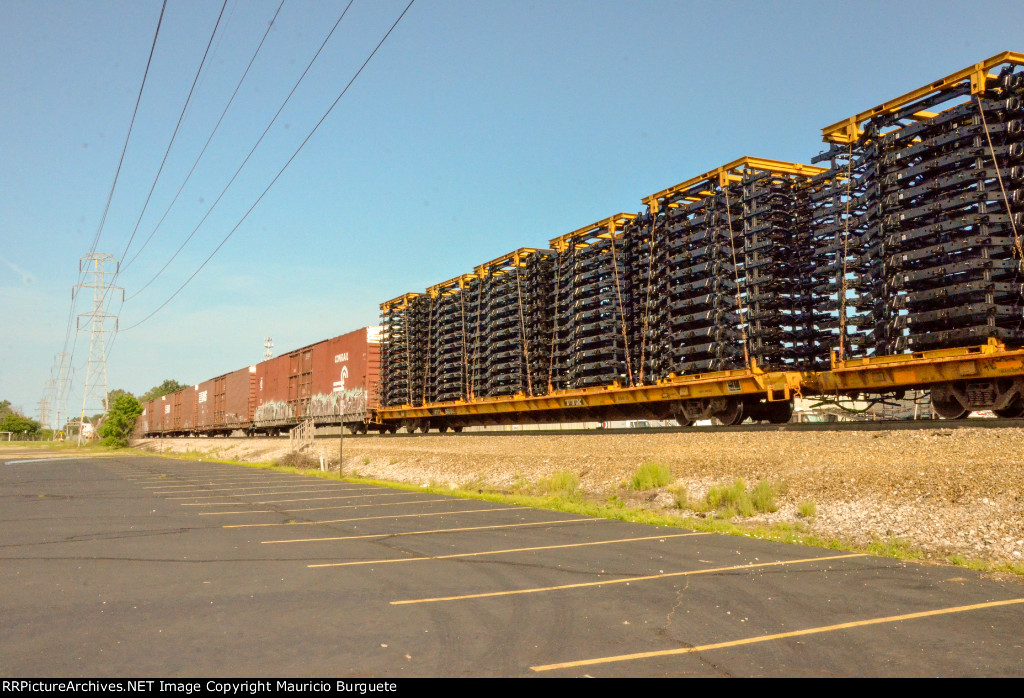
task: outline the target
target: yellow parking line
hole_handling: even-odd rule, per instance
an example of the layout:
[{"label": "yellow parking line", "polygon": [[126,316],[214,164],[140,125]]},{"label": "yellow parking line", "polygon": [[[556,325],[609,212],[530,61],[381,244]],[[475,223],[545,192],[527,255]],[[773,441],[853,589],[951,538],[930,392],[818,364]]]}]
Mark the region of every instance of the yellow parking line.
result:
[{"label": "yellow parking line", "polygon": [[[217,494],[206,495],[174,496],[165,497],[168,501],[185,500],[206,499],[230,496],[244,497],[249,496],[287,495],[301,493],[317,493],[330,492],[333,488],[318,488],[316,489],[280,490],[281,491],[237,493],[238,491],[233,489]],[[161,496],[165,493],[156,493]],[[271,487],[262,489],[275,489]],[[169,493],[177,495],[181,493]],[[353,491],[351,490],[339,490],[342,491]],[[335,488],[333,491],[340,491]]]},{"label": "yellow parking line", "polygon": [[182,506],[201,506],[224,505],[240,505],[288,503],[298,501],[312,501],[336,499],[346,499],[372,497],[399,496],[407,493],[400,492],[398,493],[387,493],[364,495],[335,496],[329,497],[302,498],[283,500],[269,500],[250,502],[229,502],[197,503],[190,503],[182,504]]},{"label": "yellow parking line", "polygon": [[834,556],[816,557],[793,560],[758,563],[658,574],[562,585],[461,595],[456,596],[392,601],[390,605],[402,605],[460,600],[522,594],[547,592],[634,582],[739,570],[843,559],[866,556],[862,554],[844,554]]},{"label": "yellow parking line", "polygon": [[[410,558],[397,558],[335,563],[310,564],[306,567],[331,567],[420,561],[449,559],[534,551],[592,546],[641,541],[660,540],[698,535],[708,535],[704,532],[690,532],[686,533],[589,542],[497,550]],[[262,541],[266,543],[301,542],[305,541],[297,540],[295,541]],[[307,539],[307,541],[326,540],[337,540],[329,538],[321,539]]]},{"label": "yellow parking line", "polygon": [[1016,604],[1024,603],[1024,598],[1014,599],[943,608],[927,611],[875,618],[768,635],[757,636],[730,641],[690,647],[630,654],[530,667],[536,672],[650,658],[701,652],[789,638],[836,631],[859,627],[970,611]]},{"label": "yellow parking line", "polygon": [[199,515],[236,515],[258,513],[278,513],[291,512],[314,511],[349,508],[399,506],[405,504],[415,504],[451,501],[451,497],[445,498],[414,500],[407,500],[399,502],[392,502],[380,504],[368,504],[342,505],[322,507],[310,507],[295,509],[258,510],[240,511],[210,512],[199,512]]},{"label": "yellow parking line", "polygon": [[[416,531],[389,533],[356,535],[336,538],[335,540],[349,540],[379,538],[387,538],[403,536],[486,530],[526,527],[565,523],[593,523],[605,521],[609,519],[585,518],[506,524],[488,525]],[[291,541],[264,541],[268,543],[287,542]],[[358,521],[364,519],[351,519],[351,521]],[[453,513],[465,513],[463,512],[449,512]]]},{"label": "yellow parking line", "polygon": [[[333,486],[328,480],[321,483],[315,482],[287,483],[281,483],[245,486],[241,487],[235,485],[219,486],[225,483],[214,483],[217,487],[195,486],[151,487],[143,489],[150,489],[152,494],[184,494],[189,491],[204,492],[234,491],[247,490],[312,487],[316,485]],[[371,488],[361,487],[346,488],[350,491]],[[177,491],[160,491],[158,490],[172,489]]]},{"label": "yellow parking line", "polygon": [[[293,522],[223,525],[224,528],[258,527],[310,525],[368,520],[448,515],[466,513],[477,513],[495,511],[506,511],[519,509],[522,507],[505,507],[503,508],[490,508],[470,510],[461,510],[441,512],[434,512],[411,514],[386,515],[330,520],[326,520],[303,522]],[[264,543],[287,542],[299,542],[297,541],[264,541]]]}]

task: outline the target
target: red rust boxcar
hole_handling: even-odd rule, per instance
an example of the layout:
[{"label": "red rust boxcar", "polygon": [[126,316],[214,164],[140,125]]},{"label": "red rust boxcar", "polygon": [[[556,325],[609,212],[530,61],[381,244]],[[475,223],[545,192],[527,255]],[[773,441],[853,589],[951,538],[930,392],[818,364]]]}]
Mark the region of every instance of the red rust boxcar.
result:
[{"label": "red rust boxcar", "polygon": [[369,411],[376,406],[376,388],[379,372],[379,327],[369,327],[309,345],[261,363],[256,368],[255,428],[260,432],[275,433],[292,426],[302,419],[310,419],[317,425],[329,425],[343,422],[363,432],[369,420]]}]

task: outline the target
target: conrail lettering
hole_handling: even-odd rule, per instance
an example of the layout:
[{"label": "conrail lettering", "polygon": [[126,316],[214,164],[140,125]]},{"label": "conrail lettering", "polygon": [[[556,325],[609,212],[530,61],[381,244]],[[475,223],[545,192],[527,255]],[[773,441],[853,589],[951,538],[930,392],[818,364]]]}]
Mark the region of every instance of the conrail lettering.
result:
[{"label": "conrail lettering", "polygon": [[341,363],[347,361],[349,357],[348,352],[344,353],[338,354],[334,356],[334,363]]}]

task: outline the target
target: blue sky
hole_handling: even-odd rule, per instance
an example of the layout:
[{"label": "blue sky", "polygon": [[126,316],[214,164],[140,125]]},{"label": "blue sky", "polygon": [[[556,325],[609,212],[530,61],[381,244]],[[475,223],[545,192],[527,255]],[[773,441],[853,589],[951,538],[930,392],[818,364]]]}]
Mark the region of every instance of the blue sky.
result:
[{"label": "blue sky", "polygon": [[[821,150],[820,128],[1004,50],[1019,50],[1024,4],[989,2],[676,2],[419,0],[270,191],[212,260],[176,298],[150,320],[117,335],[108,363],[108,385],[140,393],[168,378],[194,383],[259,360],[268,334],[278,353],[378,321],[378,303],[456,276],[520,246],[543,247],[549,239],[620,211],[640,211],[642,197],[746,154],[806,163]],[[55,354],[62,350],[77,266],[98,230],[130,121],[160,9],[160,0],[0,0],[0,396],[36,415]],[[117,280],[131,297],[163,266],[220,194],[344,8],[342,1],[286,0],[261,52],[205,155],[164,222],[156,227],[213,128],[280,1],[230,0],[193,97],[147,208],[142,210],[222,5],[221,0],[169,0],[142,101],[97,250],[120,257],[142,215],[127,261],[155,228],[152,240]],[[188,246],[152,284],[118,308],[121,329],[135,325],[166,300],[229,233],[310,131],[405,6],[408,0],[356,0],[268,135]],[[80,335],[75,345],[69,411],[80,411],[89,336]]]}]

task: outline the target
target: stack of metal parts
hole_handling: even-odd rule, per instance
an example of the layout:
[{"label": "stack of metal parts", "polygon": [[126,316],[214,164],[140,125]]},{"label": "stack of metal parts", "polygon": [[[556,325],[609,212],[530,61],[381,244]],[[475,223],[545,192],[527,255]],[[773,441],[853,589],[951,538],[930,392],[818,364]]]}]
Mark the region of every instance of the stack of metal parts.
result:
[{"label": "stack of metal parts", "polygon": [[428,390],[426,402],[443,402],[469,399],[471,342],[476,333],[476,320],[477,297],[480,286],[479,281],[475,275],[470,274],[461,276],[428,289],[431,300],[429,325],[428,356],[426,379]]},{"label": "stack of metal parts", "polygon": [[644,250],[653,251],[652,276],[660,281],[662,301],[637,300],[636,306],[664,326],[632,332],[657,354],[644,362],[653,380],[673,374],[681,375],[742,368],[753,363],[766,370],[811,370],[828,364],[826,316],[816,295],[808,181],[823,170],[798,164],[745,157],[646,198],[651,224],[632,227],[628,234],[638,238],[628,249],[640,248],[640,270],[634,269],[632,289],[640,289],[647,283],[642,275]]},{"label": "stack of metal parts", "polygon": [[886,353],[891,341],[891,308],[887,307],[884,272],[884,242],[882,234],[877,160],[878,142],[872,133],[855,148],[848,144],[833,143],[829,149],[811,161],[828,163],[827,171],[813,177],[809,185],[813,254],[814,294],[817,299],[817,311],[831,316],[824,324],[830,335],[828,344],[841,358]]},{"label": "stack of metal parts", "polygon": [[726,198],[719,193],[702,197],[695,192],[693,197],[684,196],[664,213],[667,252],[663,274],[668,312],[668,359],[666,367],[669,373],[686,374],[742,368],[744,364],[743,337],[738,302],[738,270],[734,262],[736,244],[742,245],[742,237],[737,241],[734,227],[741,221],[742,199],[734,195],[731,200],[732,211],[727,210]]},{"label": "stack of metal parts", "polygon": [[476,343],[479,348],[480,377],[476,397],[494,397],[518,395],[538,395],[547,392],[546,373],[549,355],[551,263],[552,251],[523,248],[477,268],[476,275],[480,278],[481,308]]},{"label": "stack of metal parts", "polygon": [[1024,77],[1011,61],[998,75],[987,71],[1001,62],[992,59],[823,130],[830,148],[816,159],[830,162],[832,168],[811,185],[819,280],[830,292],[837,315],[834,344],[841,358],[973,345],[992,337],[1014,345],[1023,345],[1021,252],[1014,209],[1022,200],[1024,141]]},{"label": "stack of metal parts", "polygon": [[668,374],[667,327],[668,312],[666,298],[660,276],[666,264],[666,247],[664,243],[664,219],[644,213],[629,221],[624,229],[622,250],[625,269],[625,317],[629,340],[631,373],[634,385],[650,385]]},{"label": "stack of metal parts", "polygon": [[553,240],[550,245],[558,252],[554,304],[553,351],[550,382],[554,390],[575,389],[602,386],[632,384],[626,341],[627,334],[624,317],[626,301],[624,288],[625,278],[622,250],[622,229],[635,215],[621,213]]},{"label": "stack of metal parts", "polygon": [[990,79],[984,92],[923,121],[900,124],[909,115],[898,111],[881,119],[879,126],[902,125],[881,136],[882,211],[887,253],[886,281],[894,312],[894,351],[915,351],[977,344],[990,337],[1018,345],[1024,342],[1021,259],[1015,252],[1015,234],[1010,212],[1024,201],[1022,157],[1024,150],[1022,98],[1024,91],[1024,75],[1008,69],[996,79]]},{"label": "stack of metal parts", "polygon": [[828,368],[828,350],[825,323],[829,315],[815,306],[811,235],[805,178],[791,173],[752,170],[745,173],[740,184],[742,191],[742,251],[737,250],[742,282],[747,338],[750,358],[760,367],[781,370],[822,370]]},{"label": "stack of metal parts", "polygon": [[381,305],[382,316],[380,401],[383,406],[417,405],[422,403],[424,396],[426,369],[427,323],[429,319],[430,298],[421,294],[409,293]]}]

